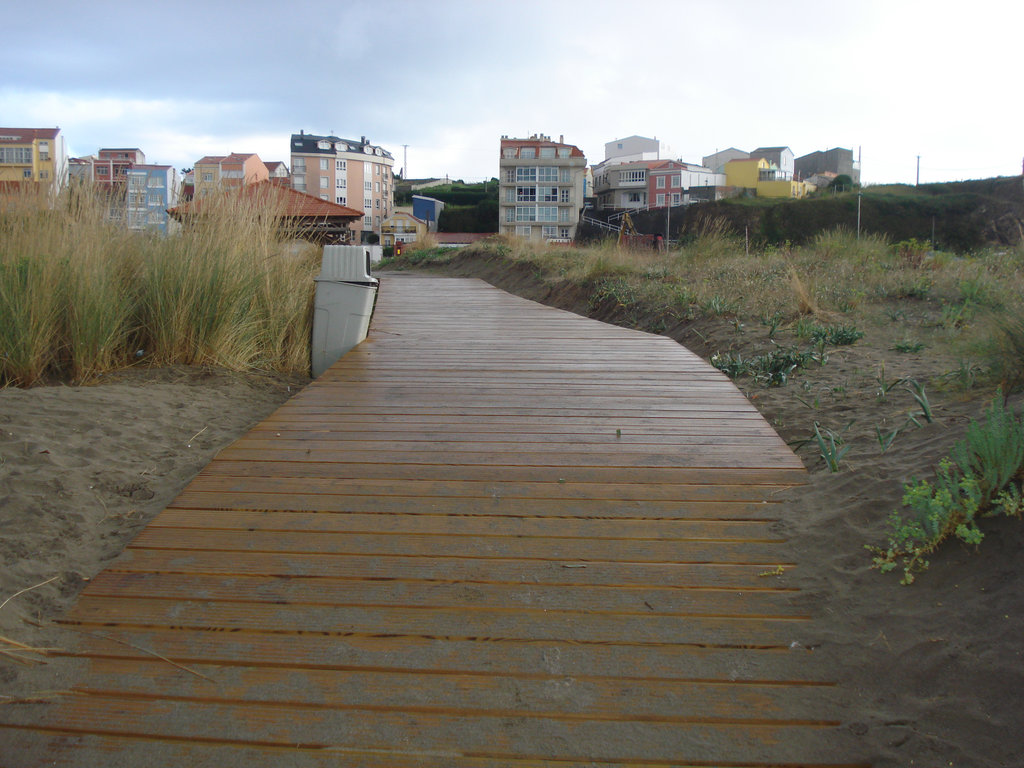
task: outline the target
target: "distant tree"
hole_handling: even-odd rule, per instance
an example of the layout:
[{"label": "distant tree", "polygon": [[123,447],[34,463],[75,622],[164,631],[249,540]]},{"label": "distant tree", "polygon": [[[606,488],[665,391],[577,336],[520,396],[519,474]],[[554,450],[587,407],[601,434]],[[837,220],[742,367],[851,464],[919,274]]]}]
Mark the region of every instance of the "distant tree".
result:
[{"label": "distant tree", "polygon": [[830,183],[829,188],[838,191],[844,191],[852,189],[854,185],[851,176],[847,174],[840,174]]}]

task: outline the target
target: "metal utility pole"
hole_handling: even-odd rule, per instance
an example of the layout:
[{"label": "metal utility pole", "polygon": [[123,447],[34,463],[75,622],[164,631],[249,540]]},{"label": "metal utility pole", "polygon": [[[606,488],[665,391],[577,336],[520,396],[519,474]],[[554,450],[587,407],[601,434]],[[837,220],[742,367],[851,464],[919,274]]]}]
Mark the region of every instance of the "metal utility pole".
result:
[{"label": "metal utility pole", "polygon": [[917,165],[916,182],[915,186],[919,186],[920,180],[920,155],[917,155]]},{"label": "metal utility pole", "polygon": [[403,165],[402,172],[403,180],[406,181],[408,180],[407,162],[407,150],[409,145],[403,143]]},{"label": "metal utility pole", "polygon": [[857,222],[857,240],[859,240],[861,235],[861,203],[862,193],[858,192]]}]

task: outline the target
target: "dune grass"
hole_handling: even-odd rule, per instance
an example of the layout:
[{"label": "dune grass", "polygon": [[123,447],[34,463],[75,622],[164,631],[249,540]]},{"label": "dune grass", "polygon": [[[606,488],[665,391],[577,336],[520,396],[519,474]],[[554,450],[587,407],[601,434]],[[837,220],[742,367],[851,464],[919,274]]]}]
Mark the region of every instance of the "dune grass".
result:
[{"label": "dune grass", "polygon": [[0,384],[26,386],[47,378],[84,382],[106,372],[141,362],[157,365],[215,365],[235,370],[258,369],[285,372],[308,372],[314,278],[319,264],[319,249],[284,241],[278,234],[276,213],[262,205],[228,195],[206,199],[201,219],[170,236],[131,231],[105,218],[106,200],[83,189],[66,191],[53,206],[34,205],[27,199],[6,198],[0,208]]}]

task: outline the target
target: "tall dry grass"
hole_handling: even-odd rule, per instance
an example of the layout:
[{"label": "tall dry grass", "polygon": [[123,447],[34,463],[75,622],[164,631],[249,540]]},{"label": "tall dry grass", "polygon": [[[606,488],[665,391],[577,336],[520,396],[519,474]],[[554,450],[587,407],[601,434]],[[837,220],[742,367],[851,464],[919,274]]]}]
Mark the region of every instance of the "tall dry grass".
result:
[{"label": "tall dry grass", "polygon": [[296,247],[278,235],[278,213],[267,201],[247,200],[228,194],[204,199],[202,216],[176,234],[166,236],[130,231],[106,218],[107,200],[86,189],[68,189],[52,207],[33,205],[25,199],[7,197],[0,209],[0,383],[26,386],[48,377],[86,381],[102,373],[135,363],[216,365],[234,369],[259,369],[292,372],[308,370],[313,295],[319,252],[312,246]]}]

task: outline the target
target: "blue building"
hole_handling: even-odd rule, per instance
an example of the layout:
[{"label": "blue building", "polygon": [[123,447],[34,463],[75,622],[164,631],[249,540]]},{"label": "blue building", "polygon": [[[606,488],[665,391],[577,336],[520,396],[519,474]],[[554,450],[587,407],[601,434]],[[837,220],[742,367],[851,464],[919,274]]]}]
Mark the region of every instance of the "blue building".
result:
[{"label": "blue building", "polygon": [[154,229],[162,234],[167,234],[169,217],[166,210],[177,204],[178,194],[177,171],[171,166],[139,164],[126,170],[126,219],[128,228],[138,230]]},{"label": "blue building", "polygon": [[437,232],[437,225],[440,214],[445,206],[444,202],[433,198],[419,195],[412,195],[413,211],[413,216],[418,219],[427,222],[428,228],[428,232]]}]

